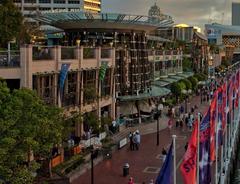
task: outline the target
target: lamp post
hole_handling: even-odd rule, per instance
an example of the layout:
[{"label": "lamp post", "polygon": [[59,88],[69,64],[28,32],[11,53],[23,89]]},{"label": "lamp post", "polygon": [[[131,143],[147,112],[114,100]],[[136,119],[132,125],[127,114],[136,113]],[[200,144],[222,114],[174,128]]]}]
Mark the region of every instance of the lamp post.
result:
[{"label": "lamp post", "polygon": [[157,111],[154,116],[154,119],[158,121],[156,121],[157,125],[157,146],[159,146],[159,122],[160,112],[158,108]]},{"label": "lamp post", "polygon": [[98,154],[98,150],[92,150],[91,153],[91,184],[94,184],[94,159],[97,158]]}]

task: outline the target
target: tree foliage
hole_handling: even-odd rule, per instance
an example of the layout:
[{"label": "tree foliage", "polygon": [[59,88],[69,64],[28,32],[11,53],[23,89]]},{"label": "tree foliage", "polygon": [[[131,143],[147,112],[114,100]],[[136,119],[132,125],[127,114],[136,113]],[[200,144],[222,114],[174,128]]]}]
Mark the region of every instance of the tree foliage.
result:
[{"label": "tree foliage", "polygon": [[184,57],[182,63],[183,71],[192,71],[192,62],[190,58]]},{"label": "tree foliage", "polygon": [[195,90],[197,86],[198,82],[198,79],[195,77],[192,76],[187,79],[191,82],[192,86],[192,90]]},{"label": "tree foliage", "polygon": [[3,0],[2,3],[2,5],[0,7],[0,45],[6,45],[7,43],[15,38],[19,38],[18,37],[21,31],[23,22],[23,17],[20,11],[14,4],[12,0]]},{"label": "tree foliage", "polygon": [[186,90],[188,90],[192,89],[192,85],[191,81],[190,81],[187,79],[183,79],[179,82],[183,82],[185,84]]},{"label": "tree foliage", "polygon": [[32,173],[34,173],[39,166],[33,161],[30,162],[29,153],[33,152],[36,157],[49,160],[52,148],[56,144],[61,143],[63,137],[64,123],[61,109],[45,105],[43,101],[32,91],[28,89],[22,89],[11,92],[9,90],[4,82],[0,82],[0,133],[1,137],[0,142],[0,178],[1,178],[10,183],[26,183],[24,184],[32,183],[33,178]]}]

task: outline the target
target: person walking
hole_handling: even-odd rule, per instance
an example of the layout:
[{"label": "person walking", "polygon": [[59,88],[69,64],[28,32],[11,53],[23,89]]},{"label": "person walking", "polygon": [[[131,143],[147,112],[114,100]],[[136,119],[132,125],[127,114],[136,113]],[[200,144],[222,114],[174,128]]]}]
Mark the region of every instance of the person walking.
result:
[{"label": "person walking", "polygon": [[129,184],[134,184],[133,177],[130,177],[128,183]]},{"label": "person walking", "polygon": [[131,131],[129,134],[130,148],[130,150],[133,151],[134,149],[133,135]]},{"label": "person walking", "polygon": [[163,162],[164,164],[167,154],[167,152],[165,148],[163,146],[162,150],[162,154]]},{"label": "person walking", "polygon": [[168,122],[168,125],[169,133],[171,133],[171,128],[172,130],[173,121],[171,117]]},{"label": "person walking", "polygon": [[136,130],[134,137],[134,141],[136,148],[136,150],[139,150],[140,144],[140,135],[139,130]]}]

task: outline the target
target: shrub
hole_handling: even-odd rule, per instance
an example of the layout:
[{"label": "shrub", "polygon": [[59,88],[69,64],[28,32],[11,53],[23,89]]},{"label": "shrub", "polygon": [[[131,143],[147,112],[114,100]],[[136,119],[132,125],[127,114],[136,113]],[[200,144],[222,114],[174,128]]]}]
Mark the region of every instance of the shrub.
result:
[{"label": "shrub", "polygon": [[187,79],[183,79],[179,81],[182,82],[185,84],[186,88],[186,90],[192,89],[192,85],[191,81],[190,81]]},{"label": "shrub", "polygon": [[192,76],[187,79],[191,82],[192,86],[192,90],[195,90],[197,86],[198,82],[198,79],[195,77]]}]

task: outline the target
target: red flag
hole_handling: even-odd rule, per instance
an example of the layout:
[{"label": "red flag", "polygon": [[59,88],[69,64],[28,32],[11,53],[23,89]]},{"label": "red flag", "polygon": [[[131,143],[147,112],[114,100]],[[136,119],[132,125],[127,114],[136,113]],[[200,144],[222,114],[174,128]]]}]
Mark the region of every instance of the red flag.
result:
[{"label": "red flag", "polygon": [[217,117],[217,105],[218,93],[218,89],[214,94],[213,100],[211,101],[210,110],[210,155],[211,161],[214,161],[215,159],[215,146],[216,142],[215,139],[216,131],[215,129]]},{"label": "red flag", "polygon": [[194,124],[194,128],[188,143],[188,147],[185,154],[184,155],[182,163],[181,162],[180,168],[184,181],[185,184],[195,184],[196,182],[196,177],[197,159],[197,149],[198,143],[197,145],[198,129],[198,121],[196,120]]},{"label": "red flag", "polygon": [[227,121],[226,112],[227,108],[226,110],[227,106],[227,86],[225,82],[222,86],[223,100],[222,109],[223,107],[222,112],[222,124],[223,134],[225,131],[227,122],[225,121]]}]

